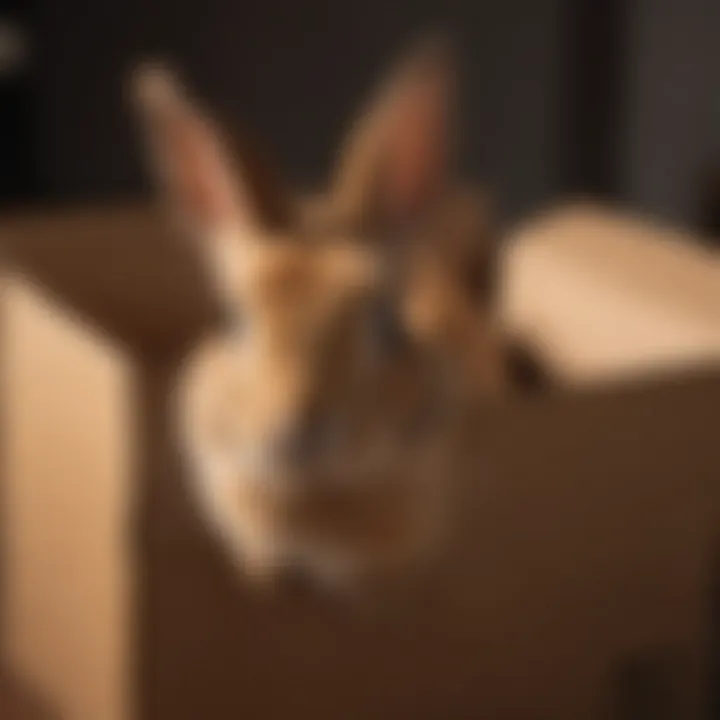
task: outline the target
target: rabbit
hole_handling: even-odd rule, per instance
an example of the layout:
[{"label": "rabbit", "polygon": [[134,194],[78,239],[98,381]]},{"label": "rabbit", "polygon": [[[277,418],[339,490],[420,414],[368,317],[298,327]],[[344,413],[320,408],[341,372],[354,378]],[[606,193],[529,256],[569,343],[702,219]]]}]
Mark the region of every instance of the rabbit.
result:
[{"label": "rabbit", "polygon": [[[436,45],[425,45],[405,58],[367,117],[371,132],[361,123],[352,134],[328,192],[309,204],[286,190],[275,172],[248,147],[234,156],[219,124],[186,91],[172,71],[157,64],[143,65],[133,75],[133,95],[149,150],[150,167],[173,214],[196,247],[217,297],[231,320],[227,327],[200,340],[188,355],[178,377],[175,405],[179,442],[203,516],[249,579],[272,588],[288,567],[300,567],[319,579],[345,584],[410,566],[435,546],[447,522],[448,498],[454,475],[453,443],[456,393],[450,381],[458,376],[459,354],[480,344],[466,298],[440,266],[413,260],[426,254],[419,249],[404,250],[429,224],[426,211],[439,201],[445,188],[442,148],[450,73],[447,54]],[[434,313],[420,309],[419,296],[430,294],[441,308]],[[454,351],[435,352],[448,338],[456,343]]]}]

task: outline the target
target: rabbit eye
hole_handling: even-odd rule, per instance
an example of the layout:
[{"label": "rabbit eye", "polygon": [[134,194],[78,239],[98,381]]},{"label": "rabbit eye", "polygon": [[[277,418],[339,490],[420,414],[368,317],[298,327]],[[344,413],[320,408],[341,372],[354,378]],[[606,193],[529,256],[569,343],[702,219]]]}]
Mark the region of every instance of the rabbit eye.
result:
[{"label": "rabbit eye", "polygon": [[374,305],[371,311],[371,323],[372,333],[376,346],[385,352],[389,352],[393,354],[404,351],[409,346],[410,337],[396,310],[387,302],[381,302]]},{"label": "rabbit eye", "polygon": [[241,338],[246,334],[247,328],[247,318],[244,313],[236,310],[231,311],[227,309],[221,309],[218,314],[218,319],[217,321],[219,330],[225,334],[237,338]]}]

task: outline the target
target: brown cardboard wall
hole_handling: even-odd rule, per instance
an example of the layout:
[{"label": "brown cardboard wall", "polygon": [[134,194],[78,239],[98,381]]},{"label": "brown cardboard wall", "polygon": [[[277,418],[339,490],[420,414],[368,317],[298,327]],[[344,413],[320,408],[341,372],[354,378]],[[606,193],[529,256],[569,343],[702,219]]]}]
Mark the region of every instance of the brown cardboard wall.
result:
[{"label": "brown cardboard wall", "polygon": [[129,547],[133,455],[131,437],[132,378],[127,361],[120,352],[26,282],[11,277],[3,282],[2,395],[3,410],[2,523],[2,658],[16,674],[44,696],[63,718],[78,720],[128,720],[132,572]]},{"label": "brown cardboard wall", "polygon": [[186,496],[161,409],[168,370],[157,366],[146,375],[156,439],[151,473],[145,479],[154,486],[146,519],[152,527],[147,548],[143,702],[149,717],[174,720],[198,717],[379,717],[606,718],[621,694],[625,666],[645,657],[650,667],[671,658],[670,682],[662,685],[683,718],[703,718],[710,548],[706,490],[720,463],[711,420],[720,391],[718,378],[510,407],[477,437],[486,449],[466,495],[450,559],[391,601],[355,607],[310,597],[266,603],[251,596],[225,563],[196,518]]}]

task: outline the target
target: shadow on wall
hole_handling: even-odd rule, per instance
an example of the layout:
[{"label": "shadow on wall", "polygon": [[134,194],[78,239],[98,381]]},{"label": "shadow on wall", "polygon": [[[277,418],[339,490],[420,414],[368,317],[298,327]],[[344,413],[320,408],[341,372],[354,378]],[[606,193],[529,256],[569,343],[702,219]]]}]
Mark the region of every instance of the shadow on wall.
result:
[{"label": "shadow on wall", "polygon": [[8,675],[0,673],[0,716],[5,720],[62,720],[61,715],[51,710],[48,705],[39,698],[36,693],[27,688],[15,678]]}]

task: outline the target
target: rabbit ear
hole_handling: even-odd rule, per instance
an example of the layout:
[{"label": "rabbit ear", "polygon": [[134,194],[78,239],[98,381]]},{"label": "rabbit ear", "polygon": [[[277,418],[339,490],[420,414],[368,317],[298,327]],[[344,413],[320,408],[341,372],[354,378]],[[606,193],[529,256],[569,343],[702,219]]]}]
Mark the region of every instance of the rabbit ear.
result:
[{"label": "rabbit ear", "polygon": [[450,161],[455,87],[455,56],[445,40],[429,39],[417,44],[401,61],[353,127],[342,149],[331,192],[338,211],[348,217],[358,220],[380,215],[394,219],[412,217],[441,194],[446,184]]},{"label": "rabbit ear", "polygon": [[288,205],[281,201],[273,176],[248,143],[238,164],[232,156],[226,139],[208,115],[189,99],[172,73],[158,65],[147,65],[138,69],[133,76],[132,94],[148,140],[151,159],[160,185],[173,206],[194,229],[202,233],[213,232],[232,223],[238,223],[249,229],[258,229],[285,220]]}]

